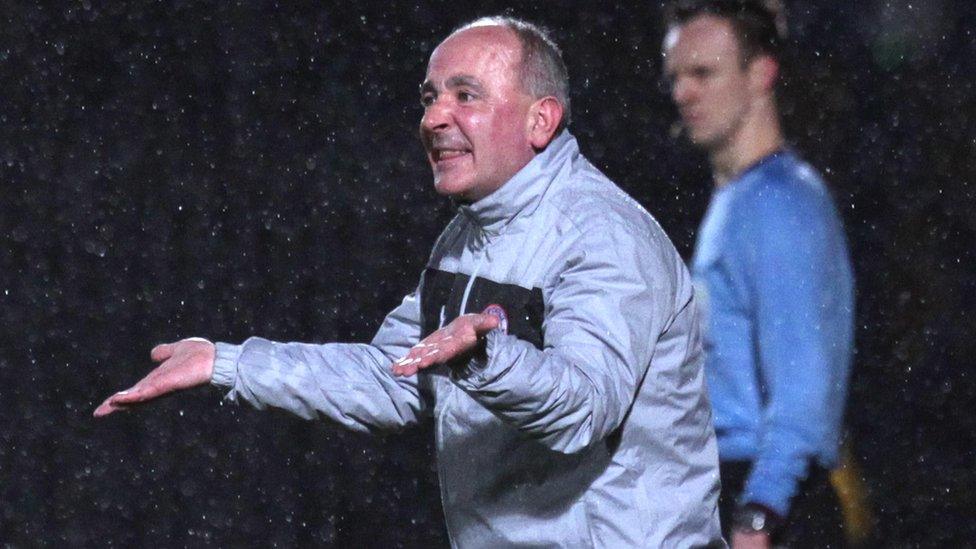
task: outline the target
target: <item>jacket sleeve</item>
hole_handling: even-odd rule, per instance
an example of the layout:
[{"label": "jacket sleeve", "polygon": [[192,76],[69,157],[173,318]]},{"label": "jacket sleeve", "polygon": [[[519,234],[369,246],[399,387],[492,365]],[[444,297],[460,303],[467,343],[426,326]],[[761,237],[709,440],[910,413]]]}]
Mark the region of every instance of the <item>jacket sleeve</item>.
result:
[{"label": "jacket sleeve", "polygon": [[454,382],[493,413],[554,450],[565,453],[578,452],[610,435],[622,422],[634,400],[637,386],[646,374],[656,341],[672,315],[676,281],[685,269],[663,232],[649,234],[619,224],[607,223],[581,230],[555,261],[555,267],[547,279],[543,350],[496,329],[487,335],[487,359],[470,361],[465,368],[455,371]]},{"label": "jacket sleeve", "polygon": [[324,344],[278,343],[259,338],[251,338],[241,345],[218,343],[212,385],[230,388],[226,398],[233,401],[243,400],[260,409],[270,406],[286,410],[306,419],[326,417],[356,431],[395,430],[416,422],[428,406],[419,389],[417,377],[393,377],[390,363],[401,356],[420,339],[420,314],[418,292],[406,297],[398,307],[388,314],[371,344]]},{"label": "jacket sleeve", "polygon": [[788,193],[771,188],[753,210],[751,228],[743,233],[751,240],[746,266],[750,283],[759,373],[765,397],[757,455],[742,494],[742,501],[761,503],[784,516],[788,513],[790,500],[807,474],[809,462],[825,448],[837,448],[852,345],[853,282],[842,229],[828,196],[810,193]]}]

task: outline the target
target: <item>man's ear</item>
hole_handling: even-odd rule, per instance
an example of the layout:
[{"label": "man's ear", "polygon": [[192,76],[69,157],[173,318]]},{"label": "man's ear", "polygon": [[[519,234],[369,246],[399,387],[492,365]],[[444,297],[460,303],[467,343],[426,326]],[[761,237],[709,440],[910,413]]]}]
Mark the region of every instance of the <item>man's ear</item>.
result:
[{"label": "man's ear", "polygon": [[542,150],[549,144],[561,122],[564,112],[562,104],[554,96],[547,96],[537,100],[530,106],[527,127],[529,141],[532,147],[537,150]]},{"label": "man's ear", "polygon": [[750,86],[753,88],[753,93],[764,95],[773,92],[779,73],[779,63],[772,57],[768,55],[759,55],[750,61],[748,66]]}]

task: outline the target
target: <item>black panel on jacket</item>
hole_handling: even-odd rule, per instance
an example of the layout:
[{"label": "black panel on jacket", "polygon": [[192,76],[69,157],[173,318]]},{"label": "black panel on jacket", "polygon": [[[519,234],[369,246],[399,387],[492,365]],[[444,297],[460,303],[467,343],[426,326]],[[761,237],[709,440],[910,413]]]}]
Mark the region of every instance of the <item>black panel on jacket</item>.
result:
[{"label": "black panel on jacket", "polygon": [[[500,283],[481,277],[476,277],[468,299],[466,313],[480,312],[490,304],[500,305],[508,315],[508,333],[534,345],[541,350],[543,346],[543,338],[542,327],[545,309],[542,290],[538,288],[527,289],[517,285]],[[420,295],[421,305],[422,339],[457,317],[469,275],[447,272],[432,268],[425,269]]]}]

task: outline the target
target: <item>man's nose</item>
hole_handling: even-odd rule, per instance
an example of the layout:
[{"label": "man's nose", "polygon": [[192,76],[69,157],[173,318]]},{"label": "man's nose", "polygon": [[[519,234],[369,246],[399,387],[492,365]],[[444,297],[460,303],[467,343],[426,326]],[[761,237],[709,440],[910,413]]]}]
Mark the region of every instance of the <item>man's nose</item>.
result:
[{"label": "man's nose", "polygon": [[451,108],[448,101],[442,98],[436,99],[425,108],[421,123],[421,128],[430,131],[435,131],[449,127],[451,120]]},{"label": "man's nose", "polygon": [[671,93],[674,103],[679,106],[684,105],[691,101],[695,96],[697,92],[693,83],[686,78],[676,78],[672,84],[672,91]]}]

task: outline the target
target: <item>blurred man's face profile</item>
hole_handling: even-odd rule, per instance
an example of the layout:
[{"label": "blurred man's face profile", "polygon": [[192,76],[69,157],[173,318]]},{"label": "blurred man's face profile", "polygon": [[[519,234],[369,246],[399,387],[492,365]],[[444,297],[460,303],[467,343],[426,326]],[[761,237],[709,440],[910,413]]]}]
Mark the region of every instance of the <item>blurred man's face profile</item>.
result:
[{"label": "blurred man's face profile", "polygon": [[710,15],[701,15],[669,30],[664,43],[665,71],[671,83],[671,96],[679,110],[688,137],[697,145],[710,149],[724,146],[741,125],[750,107],[752,99],[748,84],[748,73],[742,62],[738,43],[731,24],[722,18]]},{"label": "blurred man's face profile", "polygon": [[521,46],[514,32],[500,26],[485,26],[464,30],[449,37],[437,47],[431,56],[425,81],[421,88],[421,101],[425,109],[420,126],[420,134],[433,172],[435,188],[439,193],[468,202],[474,202],[488,195],[501,186],[533,158],[535,153],[529,141],[528,123],[529,108],[534,101],[522,89],[518,77],[521,60]]}]

